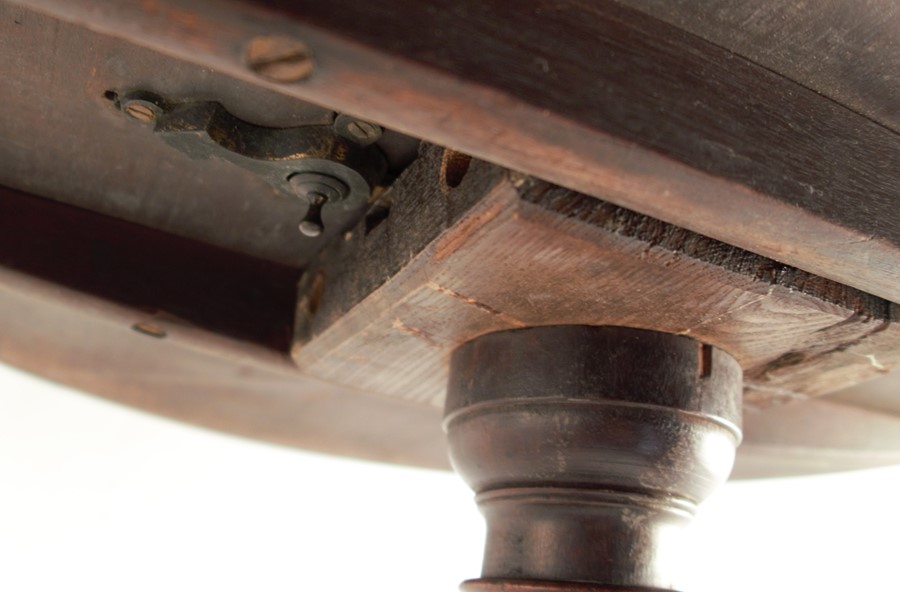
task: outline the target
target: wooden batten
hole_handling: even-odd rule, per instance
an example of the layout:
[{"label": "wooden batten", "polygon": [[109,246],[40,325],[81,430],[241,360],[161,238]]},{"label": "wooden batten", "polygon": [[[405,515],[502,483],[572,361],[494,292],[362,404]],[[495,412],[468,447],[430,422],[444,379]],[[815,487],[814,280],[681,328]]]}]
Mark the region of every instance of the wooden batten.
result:
[{"label": "wooden batten", "polygon": [[[0,14],[10,14],[4,35],[15,40],[14,80],[26,71],[45,72],[47,60],[34,60],[67,38],[64,23],[84,27],[98,37],[85,53],[118,39],[179,61],[169,64],[141,54],[158,71],[180,71],[187,63],[201,67],[189,84],[216,74],[233,78],[233,84],[220,84],[237,102],[256,86],[333,109],[557,183],[900,303],[900,229],[896,217],[900,136],[896,132],[896,63],[889,51],[895,35],[896,11],[881,3],[836,2],[827,7],[754,7],[754,3],[718,2],[654,2],[650,0],[563,0],[544,7],[504,0],[457,0],[452,11],[438,0],[229,1],[167,0],[110,3],[102,0],[0,0]],[[317,62],[309,78],[282,84],[259,76],[247,64],[246,48],[253,39],[275,35],[299,40],[309,47]],[[60,35],[37,40],[32,16],[58,20]],[[90,77],[109,77],[106,52],[102,52]],[[852,27],[836,28],[834,17],[852,15]],[[43,183],[58,193],[66,192],[66,182]],[[239,81],[252,85],[249,91],[228,92]],[[31,84],[6,98],[17,103]],[[54,175],[56,159],[40,175]],[[771,20],[773,31],[759,23]]]},{"label": "wooden batten", "polygon": [[[458,188],[449,188],[441,176],[441,152],[432,150],[393,186],[391,215],[373,229],[363,224],[324,254],[320,268],[310,270],[303,281],[295,357],[302,370],[320,379],[352,385],[394,397],[441,405],[444,396],[448,355],[453,348],[481,334],[519,327],[554,324],[623,325],[688,335],[734,354],[745,370],[747,403],[759,405],[820,395],[882,373],[900,363],[900,334],[892,323],[898,314],[896,304],[599,200],[481,162],[473,162]],[[312,307],[310,297],[313,284],[317,287]]]}]

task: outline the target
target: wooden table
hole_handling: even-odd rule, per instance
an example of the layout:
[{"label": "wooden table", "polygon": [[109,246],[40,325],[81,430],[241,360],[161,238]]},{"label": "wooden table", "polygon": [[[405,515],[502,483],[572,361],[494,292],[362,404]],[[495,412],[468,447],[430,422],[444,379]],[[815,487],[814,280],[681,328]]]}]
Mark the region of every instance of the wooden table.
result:
[{"label": "wooden table", "polygon": [[[900,362],[900,339],[895,326],[900,298],[900,48],[900,9],[888,3],[837,1],[824,6],[734,0],[517,3],[457,0],[450,7],[434,2],[231,2],[223,0],[4,0],[0,2],[0,186],[0,359],[80,389],[183,420],[294,446],[421,466],[447,466],[440,421],[447,356],[455,345],[488,330],[564,322],[623,324],[691,334],[735,354],[745,369],[745,442],[735,476],[781,475],[900,462],[897,385],[887,373]],[[182,100],[218,101],[238,117],[260,126],[283,127],[328,123],[336,110],[451,150],[427,149],[393,185],[395,209],[372,233],[361,227],[311,240],[295,232],[302,206],[277,198],[271,187],[248,171],[219,160],[192,160],[116,112],[107,93],[138,88]],[[319,269],[364,260],[391,280],[358,291],[326,285],[327,322],[310,323],[299,310]],[[259,39],[289,39],[307,50],[268,57],[300,68],[285,81],[248,57],[248,45]],[[460,155],[476,157],[450,188],[446,163]],[[547,296],[543,305],[518,298],[528,288]],[[396,346],[393,360],[378,360],[379,343]],[[446,204],[449,195],[459,195],[469,209]]]}]

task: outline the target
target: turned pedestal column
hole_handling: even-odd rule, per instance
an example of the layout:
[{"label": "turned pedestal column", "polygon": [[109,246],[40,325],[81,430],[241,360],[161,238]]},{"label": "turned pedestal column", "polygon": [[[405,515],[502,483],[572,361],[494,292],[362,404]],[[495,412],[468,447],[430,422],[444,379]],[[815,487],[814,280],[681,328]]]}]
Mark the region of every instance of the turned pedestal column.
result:
[{"label": "turned pedestal column", "polygon": [[487,334],[463,345],[453,353],[445,420],[453,466],[475,491],[478,504],[487,521],[487,541],[481,578],[463,583],[465,592],[526,592],[672,589],[681,547],[680,530],[689,522],[697,505],[728,478],[740,438],[741,368],[729,354],[684,336],[620,327],[548,326]]}]

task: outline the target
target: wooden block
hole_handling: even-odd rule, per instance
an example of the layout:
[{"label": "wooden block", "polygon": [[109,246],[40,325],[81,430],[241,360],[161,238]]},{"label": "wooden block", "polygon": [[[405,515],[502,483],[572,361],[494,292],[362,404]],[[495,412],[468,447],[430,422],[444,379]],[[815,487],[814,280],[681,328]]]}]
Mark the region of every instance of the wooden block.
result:
[{"label": "wooden block", "polygon": [[[440,405],[444,396],[448,353],[456,346],[483,333],[519,327],[554,324],[622,325],[685,334],[726,350],[738,359],[746,372],[747,403],[760,405],[824,394],[886,371],[900,363],[900,333],[892,323],[899,313],[895,304],[717,241],[552,184],[474,160],[458,188],[449,188],[442,176],[442,155],[432,148],[397,182],[390,195],[393,205],[390,216],[367,235],[364,224],[323,254],[321,266],[308,272],[301,284],[301,300],[294,357],[303,371],[315,377],[405,399]],[[311,285],[319,288],[310,310]]]}]

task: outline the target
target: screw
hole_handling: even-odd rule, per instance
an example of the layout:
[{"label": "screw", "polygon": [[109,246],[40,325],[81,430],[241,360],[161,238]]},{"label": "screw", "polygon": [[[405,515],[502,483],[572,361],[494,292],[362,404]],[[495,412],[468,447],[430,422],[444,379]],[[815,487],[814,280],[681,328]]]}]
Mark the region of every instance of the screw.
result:
[{"label": "screw", "polygon": [[275,82],[286,83],[297,82],[306,78],[313,72],[314,64],[312,50],[303,42],[292,38],[280,36],[260,36],[251,40],[245,51],[245,61],[248,68],[263,78]]},{"label": "screw", "polygon": [[298,227],[301,233],[308,237],[314,238],[319,236],[324,230],[324,226],[321,214],[322,206],[328,201],[328,197],[321,193],[315,191],[311,191],[303,194],[303,199],[308,200],[309,206],[305,217]]},{"label": "screw", "polygon": [[347,131],[356,139],[363,141],[372,141],[377,139],[381,135],[381,131],[379,127],[371,123],[360,121],[353,121],[347,125]]},{"label": "screw", "polygon": [[312,238],[320,236],[324,229],[323,225],[314,221],[308,220],[304,220],[299,225],[300,232],[305,236]]},{"label": "screw", "polygon": [[349,193],[349,187],[339,179],[323,174],[310,172],[292,174],[288,179],[288,183],[296,196],[307,203],[309,207],[303,220],[299,225],[300,232],[309,237],[316,237],[322,234],[324,227],[322,219],[322,207],[328,202],[334,203],[343,200]]},{"label": "screw", "polygon": [[344,115],[340,115],[335,119],[334,126],[336,133],[363,146],[371,144],[379,140],[383,133],[382,128],[375,124],[357,119]]},{"label": "screw", "polygon": [[145,335],[161,339],[167,337],[166,331],[160,327],[150,322],[140,322],[133,325],[132,329],[137,332]]},{"label": "screw", "polygon": [[343,200],[350,192],[349,187],[341,180],[326,174],[311,172],[301,172],[290,175],[288,184],[296,196],[310,203],[315,203],[319,198],[324,202],[329,201],[333,203]]},{"label": "screw", "polygon": [[137,121],[147,124],[152,123],[157,118],[158,107],[146,101],[138,100],[132,100],[124,105],[123,110],[128,116]]}]

